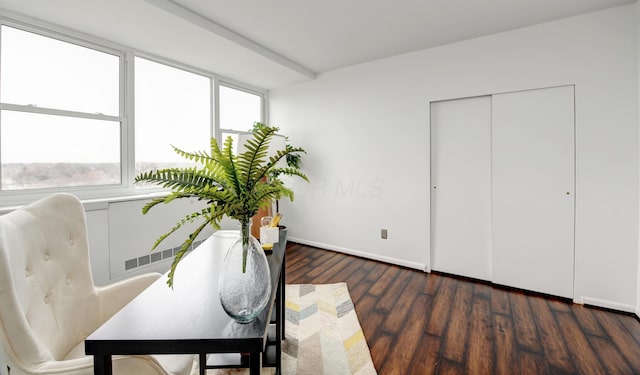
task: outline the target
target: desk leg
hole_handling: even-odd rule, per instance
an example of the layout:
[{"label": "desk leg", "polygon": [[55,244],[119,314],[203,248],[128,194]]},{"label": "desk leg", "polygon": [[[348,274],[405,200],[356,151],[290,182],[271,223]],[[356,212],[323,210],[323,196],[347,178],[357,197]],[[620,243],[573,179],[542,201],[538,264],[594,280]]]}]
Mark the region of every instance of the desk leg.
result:
[{"label": "desk leg", "polygon": [[206,355],[205,353],[201,353],[200,355],[199,353],[199,375],[205,375],[206,373],[206,367],[207,363],[206,359]]},{"label": "desk leg", "polygon": [[279,285],[280,291],[279,296],[278,296],[281,308],[281,318],[280,323],[281,339],[284,340],[285,338],[285,332],[286,310],[286,274],[285,276],[286,270],[286,253],[283,256],[282,270],[281,272]]},{"label": "desk leg", "polygon": [[276,324],[275,328],[276,338],[275,337],[276,361],[275,365],[276,367],[276,374],[280,374],[281,364],[281,348],[283,337],[284,329],[283,331],[284,319],[284,304],[282,303],[284,296],[283,289],[284,291],[284,286],[280,281],[277,288],[276,315]]},{"label": "desk leg", "polygon": [[94,375],[112,375],[112,364],[111,355],[94,355]]},{"label": "desk leg", "polygon": [[250,353],[250,375],[261,375],[262,365],[262,353],[258,352],[252,352],[254,353]]}]

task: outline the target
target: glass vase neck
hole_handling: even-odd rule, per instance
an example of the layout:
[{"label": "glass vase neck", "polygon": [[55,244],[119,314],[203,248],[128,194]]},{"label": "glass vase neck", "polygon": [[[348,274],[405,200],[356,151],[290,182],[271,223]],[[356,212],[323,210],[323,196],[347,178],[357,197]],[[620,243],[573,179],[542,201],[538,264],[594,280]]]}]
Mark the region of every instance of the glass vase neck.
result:
[{"label": "glass vase neck", "polygon": [[243,244],[248,244],[251,233],[252,220],[250,219],[248,220],[240,220],[240,228],[241,236]]}]

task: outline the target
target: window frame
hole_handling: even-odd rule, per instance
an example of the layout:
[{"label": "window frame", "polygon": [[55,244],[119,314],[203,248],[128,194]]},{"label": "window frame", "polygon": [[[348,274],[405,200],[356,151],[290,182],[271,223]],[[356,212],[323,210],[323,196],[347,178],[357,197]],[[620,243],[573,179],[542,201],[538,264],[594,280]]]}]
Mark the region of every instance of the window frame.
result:
[{"label": "window frame", "polygon": [[121,176],[120,184],[74,186],[12,190],[0,190],[0,208],[25,204],[55,192],[68,192],[76,195],[81,199],[94,201],[133,197],[161,193],[167,190],[159,188],[136,189],[133,183],[135,175],[135,58],[138,57],[209,78],[211,98],[209,131],[220,143],[219,110],[219,85],[247,92],[261,97],[261,121],[267,121],[267,90],[224,77],[215,73],[173,60],[161,57],[75,31],[65,29],[59,26],[39,21],[19,19],[14,16],[8,17],[0,11],[0,26],[7,26],[105,53],[111,54],[119,58],[119,112],[117,116],[87,113],[28,105],[9,104],[0,102],[0,110],[6,110],[104,120],[120,122],[120,154]]}]

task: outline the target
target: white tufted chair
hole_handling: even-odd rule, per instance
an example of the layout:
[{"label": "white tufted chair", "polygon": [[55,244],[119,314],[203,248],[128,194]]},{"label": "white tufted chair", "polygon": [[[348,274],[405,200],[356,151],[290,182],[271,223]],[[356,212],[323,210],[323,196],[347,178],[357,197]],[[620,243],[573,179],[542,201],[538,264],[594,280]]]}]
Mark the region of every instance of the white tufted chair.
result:
[{"label": "white tufted chair", "polygon": [[[0,375],[36,374],[61,374],[86,375],[93,374],[93,358],[84,354],[84,339],[135,296],[158,278],[159,274],[149,274],[136,277],[104,287],[94,287],[90,267],[84,208],[74,195],[60,193],[52,195],[30,205],[0,217]],[[113,357],[114,374],[121,375],[171,374],[176,375],[189,375],[195,366],[193,356],[147,356],[125,357]]]}]

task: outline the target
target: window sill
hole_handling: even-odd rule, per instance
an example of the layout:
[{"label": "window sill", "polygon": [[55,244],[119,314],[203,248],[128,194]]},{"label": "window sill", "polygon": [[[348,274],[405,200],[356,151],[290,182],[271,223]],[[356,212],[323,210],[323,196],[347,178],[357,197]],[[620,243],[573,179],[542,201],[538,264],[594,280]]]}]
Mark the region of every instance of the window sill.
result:
[{"label": "window sill", "polygon": [[[85,199],[80,199],[86,211],[91,211],[107,209],[110,203],[143,200],[166,196],[169,192],[165,191],[155,191],[146,193],[118,196],[114,196],[101,198]],[[13,206],[6,206],[0,207],[0,215],[5,214],[25,206],[26,205],[15,205]]]}]

